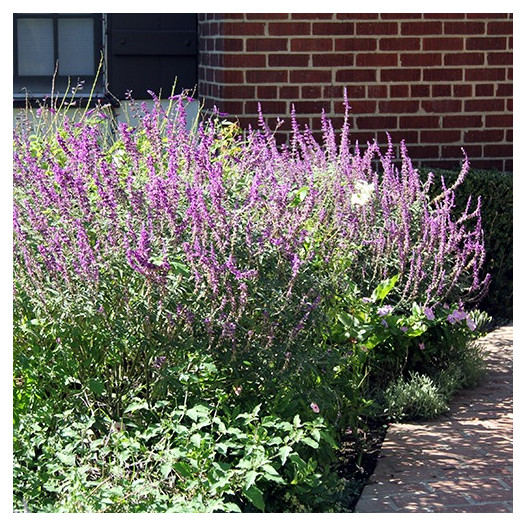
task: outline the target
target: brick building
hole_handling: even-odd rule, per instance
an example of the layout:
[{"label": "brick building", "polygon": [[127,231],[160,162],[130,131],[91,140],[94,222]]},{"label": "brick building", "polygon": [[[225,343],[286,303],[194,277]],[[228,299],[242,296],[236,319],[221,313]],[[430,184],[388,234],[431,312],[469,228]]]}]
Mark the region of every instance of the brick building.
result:
[{"label": "brick building", "polygon": [[[348,13],[200,14],[155,14],[54,15],[55,32],[60,32],[62,18],[93,18],[93,40],[87,38],[86,50],[91,45],[96,54],[103,50],[106,60],[99,96],[107,85],[112,93],[122,100],[125,89],[133,89],[135,97],[146,97],[146,90],[169,92],[173,80],[177,75],[179,88],[197,88],[197,95],[209,109],[214,106],[238,120],[242,126],[257,124],[258,101],[266,117],[273,123],[277,116],[285,120],[279,138],[286,141],[292,103],[300,122],[317,131],[322,110],[332,119],[336,128],[342,125],[343,92],[346,87],[351,106],[351,127],[354,139],[363,144],[373,139],[384,145],[388,131],[396,144],[404,138],[413,161],[432,167],[458,167],[464,146],[473,167],[512,171],[513,109],[513,14]],[[23,33],[33,22],[52,15],[15,15],[15,100],[18,88],[32,79],[25,52]],[[68,57],[73,69],[82,63]],[[89,23],[82,19],[86,36]],[[95,60],[88,60],[93,70]]]},{"label": "brick building", "polygon": [[293,102],[299,119],[316,131],[322,109],[332,118],[335,124],[341,123],[343,91],[346,87],[352,108],[352,127],[354,138],[362,144],[375,137],[382,145],[387,130],[396,142],[405,139],[413,159],[432,166],[457,167],[462,155],[460,147],[465,147],[473,167],[512,171],[513,43],[511,14],[329,14],[202,14],[198,15],[199,39],[199,95],[223,111],[238,116],[241,124],[255,123],[258,100],[266,116],[287,116]]}]

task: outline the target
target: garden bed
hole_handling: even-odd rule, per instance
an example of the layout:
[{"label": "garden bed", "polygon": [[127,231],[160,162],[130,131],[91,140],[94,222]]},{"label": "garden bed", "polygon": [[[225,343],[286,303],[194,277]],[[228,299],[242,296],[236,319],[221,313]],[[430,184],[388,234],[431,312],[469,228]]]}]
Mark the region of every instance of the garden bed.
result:
[{"label": "garden bed", "polygon": [[[362,152],[350,146],[348,113],[339,139],[323,115],[324,142],[320,144],[293,119],[294,132],[290,147],[280,147],[262,115],[259,131],[245,132],[216,113],[190,133],[185,118],[185,97],[172,97],[167,111],[154,96],[153,108],[130,103],[138,124],[113,127],[102,107],[85,112],[76,120],[63,117],[53,108],[41,108],[36,120],[24,119],[14,136],[14,491],[16,508],[39,512],[350,512],[376,460],[386,428],[378,422],[438,414],[453,391],[476,380],[481,360],[471,342],[482,332],[488,317],[475,307],[488,288],[490,276],[485,274],[481,199],[459,210],[455,206],[455,192],[470,171],[467,158],[452,187],[417,173],[403,144],[397,161],[391,142],[385,152],[372,143]],[[431,197],[433,184],[441,185],[438,197]]]},{"label": "garden bed", "polygon": [[352,494],[349,504],[349,510],[353,512],[359,500],[364,487],[372,474],[374,473],[381,450],[387,431],[387,424],[377,422],[369,424],[369,428],[363,440],[358,440],[351,434],[344,435],[338,455],[339,466],[338,471],[341,477],[356,483],[355,490]]}]

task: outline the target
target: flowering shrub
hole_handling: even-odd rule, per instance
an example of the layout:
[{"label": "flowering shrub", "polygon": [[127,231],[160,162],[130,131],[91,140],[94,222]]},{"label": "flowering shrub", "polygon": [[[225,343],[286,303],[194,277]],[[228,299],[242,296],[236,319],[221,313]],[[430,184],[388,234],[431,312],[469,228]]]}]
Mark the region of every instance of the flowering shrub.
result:
[{"label": "flowering shrub", "polygon": [[[490,290],[478,305],[496,320],[513,319],[513,263],[511,255],[513,251],[513,174],[497,171],[471,170],[465,181],[455,192],[456,196],[457,208],[462,209],[471,195],[481,195],[484,213],[484,224],[492,226],[485,231],[485,246],[486,256],[483,268],[492,275]],[[451,170],[441,170],[436,172],[451,184],[455,181],[458,174]]]},{"label": "flowering shrub", "polygon": [[[137,105],[139,125],[120,124],[113,135],[101,126],[102,112],[87,113],[78,122],[64,118],[57,130],[41,137],[26,125],[16,130],[14,140],[14,245],[15,373],[24,385],[38,385],[42,396],[77,393],[94,412],[102,412],[118,423],[132,398],[142,397],[150,409],[159,401],[170,399],[173,406],[204,403],[251,408],[263,400],[266,410],[284,418],[325,419],[340,427],[354,422],[371,403],[364,396],[365,378],[376,375],[386,363],[396,364],[391,373],[399,374],[409,364],[435,360],[426,334],[447,322],[456,335],[475,328],[474,321],[463,309],[486,292],[490,277],[480,275],[484,254],[480,201],[454,218],[455,190],[469,170],[466,159],[456,184],[431,201],[432,173],[423,182],[402,144],[400,166],[395,164],[391,142],[385,154],[376,144],[351,152],[347,120],[338,143],[330,122],[323,115],[324,141],[320,146],[308,130],[300,131],[293,114],[294,132],[290,148],[279,148],[262,116],[259,130],[237,135],[232,125],[214,115],[191,133],[186,126],[184,97],[173,97],[167,111],[155,97],[152,111]],[[27,411],[37,400],[19,395],[19,411]],[[444,309],[445,301],[456,307]]]}]

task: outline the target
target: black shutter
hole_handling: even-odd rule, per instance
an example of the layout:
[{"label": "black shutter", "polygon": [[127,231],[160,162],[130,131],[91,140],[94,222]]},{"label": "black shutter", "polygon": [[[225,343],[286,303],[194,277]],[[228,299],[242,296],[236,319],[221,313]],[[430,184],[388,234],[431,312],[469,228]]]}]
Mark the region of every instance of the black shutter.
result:
[{"label": "black shutter", "polygon": [[124,99],[126,91],[131,90],[134,99],[151,98],[146,91],[150,90],[157,94],[162,90],[162,97],[166,98],[171,94],[172,86],[176,80],[176,94],[185,89],[193,90],[197,84],[197,14],[176,14],[149,13],[117,14],[108,14],[108,33],[107,37],[108,53],[107,75],[110,92],[119,99]]}]

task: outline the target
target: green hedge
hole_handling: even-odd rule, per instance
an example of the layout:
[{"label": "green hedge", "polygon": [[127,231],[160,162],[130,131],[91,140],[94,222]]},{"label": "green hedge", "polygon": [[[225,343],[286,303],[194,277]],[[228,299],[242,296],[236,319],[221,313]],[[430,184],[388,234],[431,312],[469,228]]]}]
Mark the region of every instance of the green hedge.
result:
[{"label": "green hedge", "polygon": [[[492,278],[488,295],[484,298],[479,306],[495,319],[504,319],[508,320],[513,318],[513,177],[512,173],[478,170],[470,170],[465,179],[464,183],[456,190],[457,204],[459,210],[465,207],[469,195],[474,199],[481,195],[482,200],[482,214],[486,245],[486,257],[485,270],[491,274]],[[456,181],[459,171],[428,168],[422,168],[419,173],[426,174],[432,171],[436,177],[435,191],[440,193],[440,177],[442,176],[449,187]]]}]

